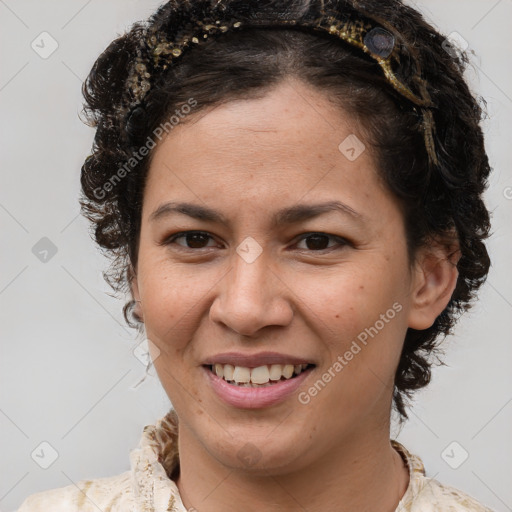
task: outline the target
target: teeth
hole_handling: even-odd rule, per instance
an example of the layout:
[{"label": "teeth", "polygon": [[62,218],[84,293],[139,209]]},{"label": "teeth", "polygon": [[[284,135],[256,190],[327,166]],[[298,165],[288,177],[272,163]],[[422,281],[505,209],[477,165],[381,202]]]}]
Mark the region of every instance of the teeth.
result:
[{"label": "teeth", "polygon": [[236,366],[234,368],[233,376],[233,380],[237,383],[246,383],[250,382],[251,379],[250,374],[250,369],[246,367],[242,367]]},{"label": "teeth", "polygon": [[250,375],[250,379],[252,383],[257,384],[264,384],[270,381],[270,375],[269,370],[267,366],[260,366],[251,370]]},{"label": "teeth", "polygon": [[284,378],[289,380],[293,375],[298,375],[307,368],[308,364],[302,364],[294,365],[290,364],[284,365],[276,364],[260,366],[252,369],[247,367],[235,366],[228,364],[216,364],[209,367],[216,375],[233,384],[248,387],[267,386]]},{"label": "teeth", "polygon": [[281,379],[282,373],[282,366],[278,364],[275,364],[270,366],[270,373],[269,371],[270,380],[275,381],[277,381]]},{"label": "teeth", "polygon": [[283,371],[283,376],[288,379],[291,378],[294,372],[294,366],[292,365],[285,365],[283,368],[282,373]]},{"label": "teeth", "polygon": [[219,364],[215,364],[215,372],[217,376],[222,378],[224,375],[224,369],[223,365]]},{"label": "teeth", "polygon": [[223,376],[224,380],[230,381],[228,380],[233,380],[234,366],[227,364],[225,365],[220,365],[218,366],[223,366]]}]

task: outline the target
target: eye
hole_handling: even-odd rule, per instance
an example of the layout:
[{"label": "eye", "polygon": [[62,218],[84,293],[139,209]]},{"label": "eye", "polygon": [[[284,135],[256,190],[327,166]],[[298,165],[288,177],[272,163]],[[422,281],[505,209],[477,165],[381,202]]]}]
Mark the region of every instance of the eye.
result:
[{"label": "eye", "polygon": [[[341,237],[320,232],[313,232],[301,235],[297,244],[304,242],[306,243],[306,248],[299,248],[299,250],[310,252],[316,252],[325,251],[331,249],[337,245],[341,247],[349,245],[349,242]],[[200,249],[204,249],[212,246],[207,245],[209,240],[214,241],[213,237],[206,232],[198,231],[187,231],[174,234],[163,241],[160,245],[177,245],[185,249],[189,249],[193,250]],[[329,240],[335,241],[334,245],[328,246]],[[183,239],[186,243],[176,243],[179,239]]]},{"label": "eye", "polygon": [[174,244],[176,240],[184,239],[186,245],[180,244],[176,244],[186,249],[199,249],[206,248],[205,244],[207,243],[208,239],[214,240],[208,233],[199,231],[187,231],[183,232],[177,233],[166,239],[161,245],[169,245]]},{"label": "eye", "polygon": [[342,247],[350,244],[349,242],[341,237],[335,235],[331,235],[326,233],[316,232],[311,233],[306,233],[301,236],[298,243],[305,241],[306,243],[306,250],[311,251],[318,251],[316,252],[332,249],[333,246],[327,247],[325,246],[329,239],[335,241],[337,245]]}]

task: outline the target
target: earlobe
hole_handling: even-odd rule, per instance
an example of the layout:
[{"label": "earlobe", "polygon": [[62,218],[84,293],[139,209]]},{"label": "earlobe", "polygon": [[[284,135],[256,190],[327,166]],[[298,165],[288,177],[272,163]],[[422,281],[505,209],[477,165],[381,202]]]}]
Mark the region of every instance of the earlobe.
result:
[{"label": "earlobe", "polygon": [[415,274],[413,279],[412,298],[408,326],[413,329],[422,330],[429,328],[446,307],[450,300],[457,284],[458,274],[457,263],[460,258],[460,252],[458,246],[454,249],[435,244],[420,249],[417,255],[415,269]]}]

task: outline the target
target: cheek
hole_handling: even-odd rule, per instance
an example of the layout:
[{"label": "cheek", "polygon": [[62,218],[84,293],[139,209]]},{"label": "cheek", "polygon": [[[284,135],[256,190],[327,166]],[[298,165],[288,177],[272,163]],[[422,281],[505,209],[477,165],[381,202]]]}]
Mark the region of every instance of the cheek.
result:
[{"label": "cheek", "polygon": [[141,289],[141,297],[143,301],[144,320],[147,334],[150,339],[154,338],[160,347],[161,343],[170,348],[179,349],[187,343],[191,336],[192,330],[197,327],[198,316],[202,314],[201,304],[211,285],[211,277],[207,271],[201,271],[200,267],[188,268],[184,266],[178,267],[160,259],[147,260],[140,261],[139,272],[139,280],[142,284]]},{"label": "cheek", "polygon": [[[329,327],[333,335],[340,333],[355,336],[365,328],[374,324],[381,314],[385,314],[392,306],[394,302],[403,302],[405,276],[399,275],[390,267],[363,262],[363,264],[340,267],[328,274],[322,275],[317,274],[308,276],[302,275],[300,279],[300,288],[295,287],[296,294],[300,297],[302,302],[322,320],[325,327]],[[291,282],[297,282],[296,276]]]},{"label": "cheek", "polygon": [[[382,264],[351,266],[346,272],[342,269],[320,282],[318,278],[302,281],[304,287],[302,293],[305,302],[313,312],[329,357],[327,364],[330,373],[337,376],[331,380],[338,382],[334,386],[338,390],[333,394],[353,405],[365,395],[370,401],[386,387],[393,377],[400,354],[407,327],[405,316],[405,290],[406,276],[400,271],[386,263],[386,258],[382,258]],[[339,364],[334,368],[336,360]]]}]

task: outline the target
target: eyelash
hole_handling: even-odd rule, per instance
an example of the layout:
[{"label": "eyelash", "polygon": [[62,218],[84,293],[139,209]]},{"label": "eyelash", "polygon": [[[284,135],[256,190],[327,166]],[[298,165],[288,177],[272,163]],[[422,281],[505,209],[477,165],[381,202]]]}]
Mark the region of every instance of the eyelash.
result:
[{"label": "eyelash", "polygon": [[[299,236],[297,243],[313,235],[319,235],[327,237],[334,240],[338,243],[340,249],[348,245],[352,245],[347,240],[341,237],[322,232],[308,232]],[[195,231],[185,231],[174,234],[164,240],[160,245],[165,245],[167,246],[173,244],[177,239],[182,238],[188,235],[197,234],[205,235],[212,239],[214,238],[206,232],[202,231]],[[332,250],[337,248],[335,247],[327,247],[329,248],[317,250],[299,249],[301,251],[305,251],[313,253],[318,253],[329,252]],[[208,249],[210,247],[195,249],[181,246],[177,244],[181,250],[199,251],[204,249]]]}]

